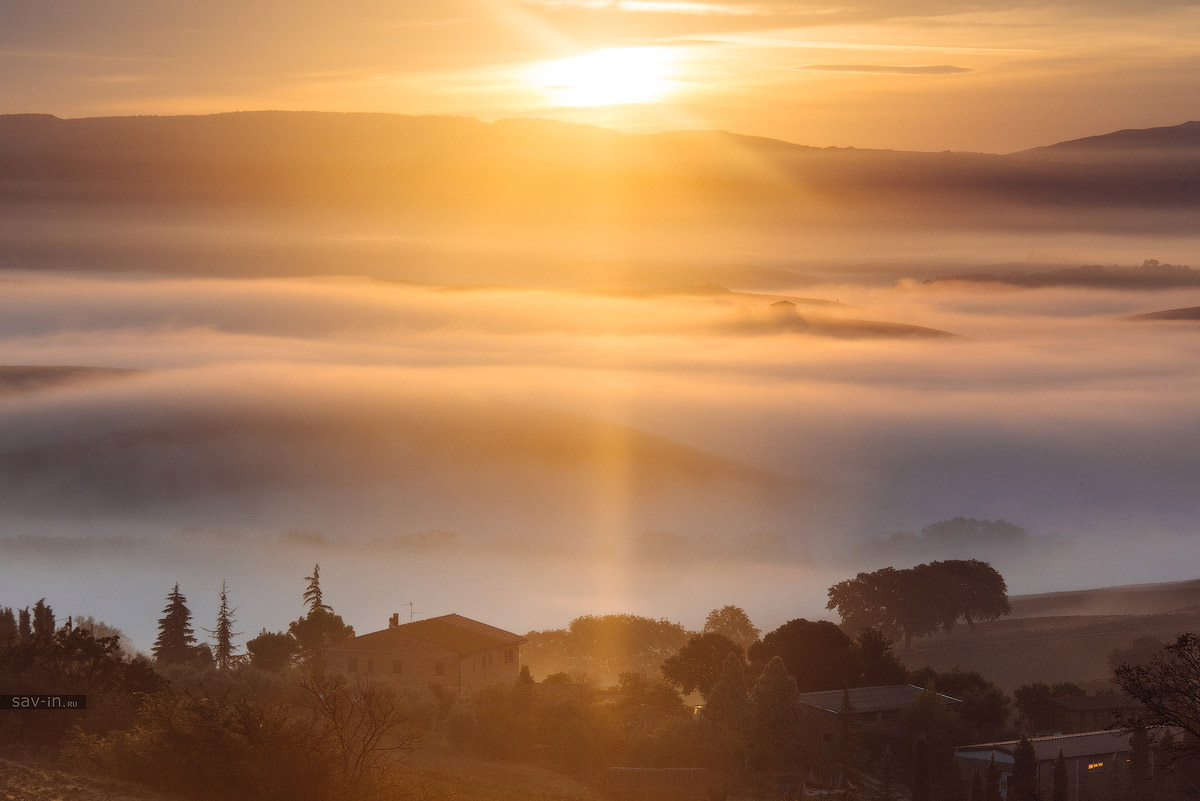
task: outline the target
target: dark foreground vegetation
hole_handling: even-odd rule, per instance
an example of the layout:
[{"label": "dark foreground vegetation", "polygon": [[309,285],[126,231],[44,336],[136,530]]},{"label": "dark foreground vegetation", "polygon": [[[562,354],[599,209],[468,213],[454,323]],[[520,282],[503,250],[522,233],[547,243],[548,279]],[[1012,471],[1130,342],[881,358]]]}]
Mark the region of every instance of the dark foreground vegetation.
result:
[{"label": "dark foreground vegetation", "polygon": [[[787,798],[818,791],[829,797],[926,801],[995,801],[1002,796],[1019,801],[1066,801],[1067,783],[1039,776],[1030,736],[1053,729],[1052,701],[1087,696],[1079,684],[1033,682],[1010,696],[978,672],[904,669],[893,648],[918,626],[951,629],[956,620],[1004,613],[1004,580],[984,563],[938,563],[861,575],[830,589],[831,604],[853,608],[850,625],[795,619],[763,635],[738,606],[715,608],[699,633],[667,621],[622,615],[580,617],[564,630],[529,633],[530,662],[565,667],[536,679],[526,663],[515,682],[493,684],[466,698],[435,685],[413,690],[329,670],[326,649],[354,633],[323,599],[318,568],[307,579],[304,614],[284,632],[259,632],[239,654],[233,609],[224,588],[210,645],[198,643],[185,596],[176,585],[166,597],[152,658],[121,649],[119,634],[92,619],[59,623],[45,600],[18,611],[0,608],[0,688],[6,693],[86,695],[86,709],[0,709],[0,772],[10,797],[41,798],[35,780],[71,782],[73,797],[326,801],[389,799],[591,798],[596,792],[639,799],[649,785],[661,787],[653,796]],[[1188,633],[1171,645],[1141,641],[1112,654],[1114,686],[1141,702],[1137,716],[1116,722],[1129,734],[1128,758],[1096,801],[1147,801],[1196,797],[1195,764],[1200,754],[1200,639]],[[853,688],[909,685],[924,688],[891,721],[851,724]],[[1012,764],[970,771],[954,751],[964,745],[1019,739]],[[837,728],[821,732],[799,695],[828,690],[841,698]],[[903,597],[912,575],[942,582],[940,599]],[[985,575],[982,589],[953,591],[952,576]],[[896,592],[890,609],[879,587]]]}]

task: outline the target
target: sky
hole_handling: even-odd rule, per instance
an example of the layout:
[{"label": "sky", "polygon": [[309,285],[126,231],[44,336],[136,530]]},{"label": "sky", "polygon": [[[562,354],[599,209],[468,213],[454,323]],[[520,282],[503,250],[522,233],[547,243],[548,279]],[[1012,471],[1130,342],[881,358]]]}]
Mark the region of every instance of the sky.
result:
[{"label": "sky", "polygon": [[[1016,593],[1195,578],[1200,514],[1195,320],[1137,317],[1196,306],[1200,275],[1192,186],[1169,170],[1196,170],[1186,147],[1171,161],[1121,162],[1116,183],[1020,158],[808,151],[726,136],[634,137],[556,126],[289,115],[233,115],[169,125],[44,125],[47,120],[6,120],[0,199],[0,605],[20,608],[44,596],[59,614],[95,615],[149,648],[163,595],[179,581],[200,621],[211,619],[224,580],[246,631],[281,630],[302,612],[303,579],[319,561],[327,600],[361,633],[413,602],[416,617],[458,612],[518,632],[562,626],[581,614],[631,612],[699,627],[710,609],[739,604],[764,631],[795,617],[823,617],[826,588],[860,571],[932,558],[914,543],[924,526],[958,517],[1011,521],[1030,533],[1022,549],[932,553],[992,558]],[[1174,125],[1200,117],[1200,8],[1191,2],[910,0],[808,5],[774,0],[465,0],[329,3],[0,0],[0,114],[166,115],[276,109],[555,119],[638,133],[711,128],[817,146],[1004,153],[1123,128]],[[327,126],[354,144],[323,160],[311,142],[330,143]]]},{"label": "sky", "polygon": [[777,0],[465,0],[326,3],[218,0],[162,4],[143,0],[5,0],[0,5],[0,112],[40,112],[69,117],[140,114],[187,114],[266,109],[385,112],[468,116],[478,118],[545,117],[642,132],[682,129],[719,129],[819,146],[1007,152],[1124,128],[1175,124],[1200,117],[1200,7],[1182,0],[1041,0],[1037,2],[950,0],[866,0],[810,4]]}]

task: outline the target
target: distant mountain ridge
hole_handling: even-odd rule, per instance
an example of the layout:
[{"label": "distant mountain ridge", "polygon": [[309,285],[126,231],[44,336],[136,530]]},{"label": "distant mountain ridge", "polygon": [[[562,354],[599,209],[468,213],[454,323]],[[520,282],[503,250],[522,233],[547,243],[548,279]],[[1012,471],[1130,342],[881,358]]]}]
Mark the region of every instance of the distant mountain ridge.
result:
[{"label": "distant mountain ridge", "polygon": [[[504,120],[490,124],[468,118],[310,112],[238,112],[203,116],[58,119],[47,115],[0,116],[0,203],[62,202],[132,203],[141,206],[269,207],[284,210],[315,210],[354,216],[373,209],[411,219],[551,224],[574,222],[637,227],[668,224],[821,225],[831,222],[884,220],[904,224],[951,226],[1046,225],[1045,206],[1083,226],[1181,225],[1162,213],[1200,208],[1200,123],[1110,134],[1005,156],[970,153],[928,153],[812,147],[716,131],[685,131],[643,135],[545,120]],[[1123,213],[1098,219],[1097,211],[1141,208],[1156,212],[1138,221]]]},{"label": "distant mountain ridge", "polygon": [[1128,129],[1066,141],[1025,151],[1023,153],[1061,154],[1073,151],[1083,151],[1109,153],[1116,151],[1138,151],[1142,152],[1163,151],[1200,151],[1200,121],[1188,121],[1178,125],[1139,129]]}]

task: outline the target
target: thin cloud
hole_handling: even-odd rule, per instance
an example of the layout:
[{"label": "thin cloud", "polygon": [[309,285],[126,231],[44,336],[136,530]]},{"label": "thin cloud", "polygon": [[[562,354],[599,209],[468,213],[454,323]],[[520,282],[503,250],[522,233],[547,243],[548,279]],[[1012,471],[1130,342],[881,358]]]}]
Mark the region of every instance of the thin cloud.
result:
[{"label": "thin cloud", "polygon": [[952,65],[926,65],[906,66],[884,65],[846,64],[815,64],[801,66],[796,69],[811,71],[914,75],[938,75],[959,74],[973,72],[971,68]]}]

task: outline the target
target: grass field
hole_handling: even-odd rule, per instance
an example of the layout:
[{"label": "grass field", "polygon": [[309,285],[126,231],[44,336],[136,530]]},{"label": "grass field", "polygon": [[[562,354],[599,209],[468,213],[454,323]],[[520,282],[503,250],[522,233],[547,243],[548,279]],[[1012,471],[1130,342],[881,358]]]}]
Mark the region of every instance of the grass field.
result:
[{"label": "grass field", "polygon": [[957,667],[981,673],[1008,691],[1028,682],[1086,681],[1109,678],[1108,655],[1113,649],[1127,647],[1138,637],[1153,636],[1170,643],[1182,632],[1200,630],[1200,580],[1011,597],[1013,615],[999,620],[976,624],[974,630],[959,625],[952,633],[914,639],[912,649],[898,653],[910,670],[929,665],[942,672]]}]

